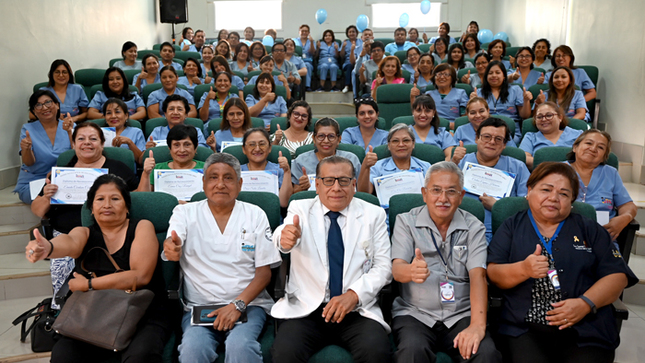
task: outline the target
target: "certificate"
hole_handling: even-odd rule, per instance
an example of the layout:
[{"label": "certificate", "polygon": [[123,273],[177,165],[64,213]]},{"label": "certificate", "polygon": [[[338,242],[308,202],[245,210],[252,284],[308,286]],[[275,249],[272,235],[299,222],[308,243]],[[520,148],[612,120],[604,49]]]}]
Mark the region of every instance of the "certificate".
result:
[{"label": "certificate", "polygon": [[202,191],[203,191],[203,169],[170,169],[166,170],[160,169],[154,169],[154,186],[155,192],[164,192],[173,195],[179,200],[186,201],[190,201],[193,195]]},{"label": "certificate", "polygon": [[480,196],[485,193],[489,196],[499,199],[510,196],[516,176],[515,174],[469,162],[466,162],[463,169],[464,179],[464,191]]},{"label": "certificate", "polygon": [[116,128],[114,127],[102,127],[103,135],[104,133],[105,141],[104,146],[107,147],[112,147],[112,143],[114,138],[117,136],[116,133]]},{"label": "certificate", "polygon": [[165,139],[161,140],[152,140],[155,142],[155,146],[168,146],[167,144],[167,140]]},{"label": "certificate", "polygon": [[43,188],[46,183],[46,180],[47,179],[44,178],[40,179],[34,180],[29,183],[30,189],[31,199],[32,201],[38,196],[40,192]]},{"label": "certificate", "polygon": [[228,146],[242,145],[242,142],[234,141],[223,141],[221,144],[221,148],[220,152],[223,152],[225,148],[230,147]]},{"label": "certificate", "polygon": [[58,186],[58,190],[51,199],[50,204],[83,205],[87,198],[87,193],[90,188],[98,177],[109,173],[108,169],[56,167],[52,167],[51,179],[51,183]]},{"label": "certificate", "polygon": [[278,170],[264,170],[262,171],[242,171],[241,174],[243,180],[242,191],[268,192],[279,195],[279,189]]},{"label": "certificate", "polygon": [[316,190],[316,175],[314,174],[308,174],[309,181],[310,183],[310,188],[307,190],[314,191]]},{"label": "certificate", "polygon": [[423,186],[423,182],[424,176],[422,170],[409,170],[395,173],[380,177],[373,178],[373,183],[380,203],[383,208],[389,208],[389,201],[392,196],[407,193],[421,194],[421,189]]}]

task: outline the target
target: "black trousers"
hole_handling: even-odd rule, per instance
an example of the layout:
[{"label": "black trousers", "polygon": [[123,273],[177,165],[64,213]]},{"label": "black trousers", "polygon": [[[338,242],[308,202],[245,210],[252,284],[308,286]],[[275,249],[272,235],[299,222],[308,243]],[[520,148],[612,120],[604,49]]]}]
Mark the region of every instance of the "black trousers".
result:
[{"label": "black trousers", "polygon": [[278,330],[272,349],[272,356],[273,362],[280,363],[301,362],[306,363],[312,355],[326,346],[334,344],[349,350],[355,363],[382,363],[391,362],[391,345],[386,332],[381,324],[371,319],[366,318],[355,312],[346,315],[341,323],[326,323],[322,315],[323,305],[306,317],[279,321]]},{"label": "black trousers", "polygon": [[434,326],[430,327],[413,317],[409,316],[398,316],[393,319],[392,326],[397,347],[394,361],[403,363],[416,362],[427,362],[432,363],[436,362],[436,351],[446,352],[454,360],[461,362],[502,363],[501,353],[497,350],[493,341],[488,332],[480,343],[477,353],[467,360],[463,359],[460,354],[458,348],[454,348],[453,341],[459,333],[470,325],[470,317],[466,317],[460,320],[449,329],[441,322],[437,322]]},{"label": "black trousers", "polygon": [[557,327],[552,327],[539,324],[529,324],[529,332],[517,337],[506,337],[509,351],[512,362],[533,363],[610,363],[614,362],[615,350],[601,348],[592,346],[578,347],[577,343],[578,339],[578,335],[575,329],[569,328],[559,331]]}]

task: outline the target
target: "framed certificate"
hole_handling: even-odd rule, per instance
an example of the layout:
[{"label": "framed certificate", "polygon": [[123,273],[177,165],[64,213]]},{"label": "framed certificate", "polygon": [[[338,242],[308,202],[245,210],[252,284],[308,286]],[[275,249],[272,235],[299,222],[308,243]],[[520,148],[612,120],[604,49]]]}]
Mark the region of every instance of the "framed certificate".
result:
[{"label": "framed certificate", "polygon": [[246,191],[267,192],[279,195],[279,189],[278,170],[265,170],[263,171],[242,171],[241,173],[243,181],[242,186],[242,191]]},{"label": "framed certificate", "polygon": [[80,205],[84,204],[87,198],[87,192],[93,184],[96,179],[100,176],[109,173],[108,169],[81,168],[59,167],[52,167],[51,180],[52,184],[57,185],[58,189],[51,199],[50,204],[69,205]]},{"label": "framed certificate", "polygon": [[466,192],[481,196],[485,193],[489,196],[499,199],[510,196],[516,176],[516,174],[469,162],[466,162],[463,168],[464,180],[464,189]]},{"label": "framed certificate", "polygon": [[112,143],[114,138],[117,136],[115,127],[102,127],[103,135],[104,133],[105,141],[104,146],[107,147],[112,147]]},{"label": "framed certificate", "polygon": [[154,169],[154,186],[155,192],[164,192],[173,195],[179,200],[186,201],[190,201],[193,195],[202,191],[203,191],[203,169],[170,169],[166,170],[158,169]]},{"label": "framed certificate", "polygon": [[242,142],[234,141],[223,141],[221,144],[221,148],[220,152],[223,152],[225,148],[230,147],[228,146],[242,145]]},{"label": "framed certificate", "polygon": [[408,170],[379,177],[373,179],[373,184],[380,203],[383,208],[389,208],[389,200],[394,195],[408,193],[421,194],[421,188],[423,187],[424,177],[422,170]]}]

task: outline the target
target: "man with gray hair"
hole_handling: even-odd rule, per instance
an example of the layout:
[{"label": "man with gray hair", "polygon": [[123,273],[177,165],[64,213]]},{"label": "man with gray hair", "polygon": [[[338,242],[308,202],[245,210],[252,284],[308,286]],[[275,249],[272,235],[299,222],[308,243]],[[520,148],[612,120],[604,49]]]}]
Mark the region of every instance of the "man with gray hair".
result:
[{"label": "man with gray hair", "polygon": [[[236,200],[242,185],[240,165],[237,159],[230,154],[218,153],[207,158],[204,166],[203,187],[207,200],[177,206],[173,211],[162,255],[162,260],[179,261],[183,280],[183,302],[186,309],[182,319],[183,337],[178,349],[180,362],[214,362],[218,356],[216,352],[219,344],[225,344],[227,360],[246,362],[262,362],[261,346],[257,340],[260,334],[273,301],[265,289],[270,280],[271,268],[281,264],[280,256],[271,243],[272,233],[266,214],[257,206]],[[207,326],[192,325],[193,310],[199,312],[203,306],[216,306],[196,315],[199,321],[211,324]],[[245,323],[236,324],[240,320]]]},{"label": "man with gray hair", "polygon": [[393,278],[402,284],[401,295],[394,300],[392,328],[398,348],[394,359],[399,362],[435,362],[437,350],[446,352],[458,361],[467,360],[471,362],[502,362],[501,355],[496,349],[493,340],[486,332],[487,295],[486,268],[487,247],[484,225],[470,213],[458,209],[464,195],[462,171],[453,163],[444,161],[431,166],[426,176],[422,194],[426,205],[397,216],[392,238]]}]

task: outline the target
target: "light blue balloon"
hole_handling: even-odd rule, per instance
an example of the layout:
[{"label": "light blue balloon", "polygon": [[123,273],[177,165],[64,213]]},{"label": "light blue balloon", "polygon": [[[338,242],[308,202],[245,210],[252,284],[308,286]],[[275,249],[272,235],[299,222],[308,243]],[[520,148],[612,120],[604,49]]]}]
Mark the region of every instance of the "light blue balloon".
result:
[{"label": "light blue balloon", "polygon": [[431,6],[431,4],[429,0],[423,0],[420,5],[421,11],[423,14],[427,14],[430,10]]},{"label": "light blue balloon", "polygon": [[491,30],[487,29],[483,29],[479,31],[478,35],[478,39],[480,42],[481,43],[488,43],[492,41],[493,39],[493,34]]},{"label": "light blue balloon", "polygon": [[399,23],[400,27],[405,27],[408,25],[409,21],[409,15],[406,13],[402,13],[399,19]]},{"label": "light blue balloon", "polygon": [[363,32],[369,25],[369,19],[366,15],[362,14],[358,16],[356,22],[356,26],[359,32]]},{"label": "light blue balloon", "polygon": [[269,35],[265,35],[262,40],[262,44],[266,46],[270,46],[270,47],[274,45],[274,41],[273,37]]},{"label": "light blue balloon", "polygon": [[504,32],[500,32],[496,34],[493,39],[497,40],[498,39],[503,41],[506,42],[508,41],[508,35]]},{"label": "light blue balloon", "polygon": [[319,24],[323,24],[326,20],[327,18],[327,14],[326,10],[321,8],[322,9],[318,9],[315,15],[316,20]]}]

